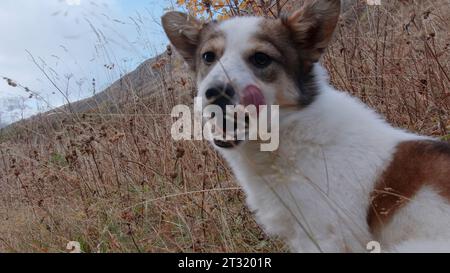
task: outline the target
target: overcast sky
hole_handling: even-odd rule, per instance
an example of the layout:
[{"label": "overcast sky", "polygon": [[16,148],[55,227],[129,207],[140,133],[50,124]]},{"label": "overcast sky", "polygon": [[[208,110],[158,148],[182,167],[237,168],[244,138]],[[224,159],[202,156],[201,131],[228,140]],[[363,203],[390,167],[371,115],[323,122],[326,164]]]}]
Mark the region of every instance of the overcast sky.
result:
[{"label": "overcast sky", "polygon": [[144,60],[162,52],[167,42],[158,21],[165,9],[171,6],[171,0],[23,0],[0,0],[0,77],[8,77],[40,94],[41,99],[29,98],[29,94],[19,88],[13,88],[0,78],[0,123],[8,123],[46,109],[62,105],[65,101],[46,77],[32,61],[32,56],[57,86],[64,91],[68,90],[71,102],[93,95],[93,79],[95,79],[97,92],[106,87],[125,73],[133,69]]}]

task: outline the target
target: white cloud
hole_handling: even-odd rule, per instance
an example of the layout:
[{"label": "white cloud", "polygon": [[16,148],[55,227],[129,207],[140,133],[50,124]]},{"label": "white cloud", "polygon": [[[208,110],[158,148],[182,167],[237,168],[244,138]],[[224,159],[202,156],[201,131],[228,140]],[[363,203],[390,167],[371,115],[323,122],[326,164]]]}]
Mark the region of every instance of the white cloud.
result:
[{"label": "white cloud", "polygon": [[78,6],[81,5],[81,0],[66,0],[66,3],[69,5],[74,5]]}]

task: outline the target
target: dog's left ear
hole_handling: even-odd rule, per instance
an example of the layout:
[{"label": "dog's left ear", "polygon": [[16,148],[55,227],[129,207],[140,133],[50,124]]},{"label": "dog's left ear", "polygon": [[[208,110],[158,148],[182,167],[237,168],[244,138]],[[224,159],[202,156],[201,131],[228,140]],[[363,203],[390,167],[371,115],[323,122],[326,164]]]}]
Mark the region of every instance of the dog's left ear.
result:
[{"label": "dog's left ear", "polygon": [[162,18],[162,22],[163,28],[167,35],[170,41],[177,50],[183,57],[193,70],[195,68],[195,55],[199,41],[201,31],[203,27],[203,23],[191,16],[185,13],[172,11],[165,14]]},{"label": "dog's left ear", "polygon": [[340,0],[306,0],[306,1],[302,8],[283,20],[283,22],[290,30],[292,34],[292,38],[302,52],[303,59],[304,59],[313,63],[318,61],[328,45],[332,37],[338,21],[339,19],[341,7]]}]

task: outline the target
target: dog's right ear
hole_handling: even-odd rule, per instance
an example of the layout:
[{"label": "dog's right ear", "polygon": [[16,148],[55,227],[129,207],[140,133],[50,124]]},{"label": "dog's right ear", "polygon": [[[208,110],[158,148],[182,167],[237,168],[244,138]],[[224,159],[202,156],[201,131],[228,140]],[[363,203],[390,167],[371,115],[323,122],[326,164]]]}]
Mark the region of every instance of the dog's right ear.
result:
[{"label": "dog's right ear", "polygon": [[172,11],[165,14],[162,18],[162,22],[163,28],[168,37],[170,41],[177,50],[183,57],[192,69],[195,69],[195,55],[199,41],[201,32],[203,25],[202,23],[193,17],[181,12]]}]

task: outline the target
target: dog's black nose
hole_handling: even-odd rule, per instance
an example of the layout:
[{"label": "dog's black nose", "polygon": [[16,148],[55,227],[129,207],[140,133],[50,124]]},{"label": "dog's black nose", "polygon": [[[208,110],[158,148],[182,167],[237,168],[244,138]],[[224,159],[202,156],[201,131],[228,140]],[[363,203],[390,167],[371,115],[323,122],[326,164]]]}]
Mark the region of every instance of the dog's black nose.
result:
[{"label": "dog's black nose", "polygon": [[228,97],[231,101],[231,99],[235,94],[234,88],[230,85],[228,84],[226,85],[216,86],[208,89],[205,94],[206,98],[209,99],[213,99],[220,96]]},{"label": "dog's black nose", "polygon": [[222,85],[210,88],[205,92],[205,95],[208,100],[211,100],[211,104],[214,104],[219,106],[223,109],[225,110],[227,104],[228,105],[232,105],[232,98],[234,97],[235,93],[234,89],[231,85],[227,84],[228,85]]},{"label": "dog's black nose", "polygon": [[216,88],[211,88],[207,90],[205,94],[206,98],[209,100],[220,95],[220,90]]}]

